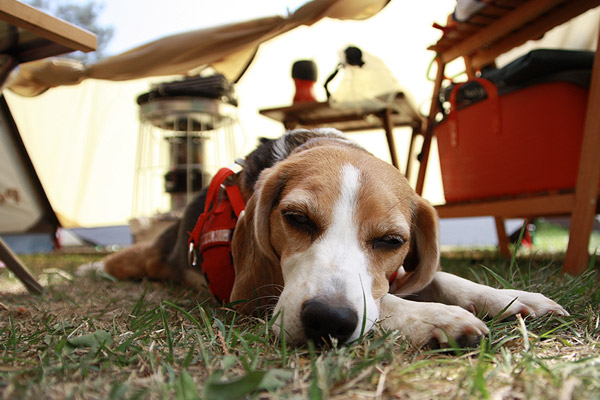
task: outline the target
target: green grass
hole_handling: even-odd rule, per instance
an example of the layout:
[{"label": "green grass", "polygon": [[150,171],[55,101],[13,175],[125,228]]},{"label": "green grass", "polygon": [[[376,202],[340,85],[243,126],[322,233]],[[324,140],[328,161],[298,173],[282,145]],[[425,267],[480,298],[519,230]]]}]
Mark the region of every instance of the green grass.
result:
[{"label": "green grass", "polygon": [[[568,241],[568,235],[565,228],[551,223],[543,219],[538,219],[535,223],[537,228],[536,231],[538,232],[534,237],[534,241],[536,249],[546,252],[560,253],[566,249]],[[595,252],[600,249],[600,233],[596,232],[593,232],[590,238],[589,248],[590,252]]]},{"label": "green grass", "polygon": [[290,347],[273,335],[267,320],[242,316],[227,308],[213,307],[196,293],[173,285],[148,282],[116,282],[104,276],[72,277],[73,270],[77,265],[100,256],[69,256],[56,254],[22,257],[36,275],[41,277],[47,288],[42,296],[32,296],[22,292],[18,283],[5,271],[0,274],[0,398],[96,399],[156,399],[165,398],[188,399],[284,398],[337,399],[357,398],[462,399],[600,399],[600,298],[598,270],[593,268],[576,278],[561,275],[561,254],[555,252],[527,253],[513,262],[499,258],[493,251],[462,250],[444,254],[442,262],[445,270],[497,287],[504,285],[541,292],[561,303],[572,315],[566,318],[547,316],[531,320],[507,322],[489,321],[491,332],[477,350],[457,349],[454,353],[411,349],[395,332],[384,332],[377,328],[358,344],[336,348]]}]

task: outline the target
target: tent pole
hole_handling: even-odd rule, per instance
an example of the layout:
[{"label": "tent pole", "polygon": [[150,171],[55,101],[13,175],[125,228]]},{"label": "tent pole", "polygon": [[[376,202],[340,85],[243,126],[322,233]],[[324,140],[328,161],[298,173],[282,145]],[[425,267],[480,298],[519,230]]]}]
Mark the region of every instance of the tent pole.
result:
[{"label": "tent pole", "polygon": [[37,294],[42,294],[42,287],[26,268],[26,267],[11,250],[0,237],[0,260],[4,261],[9,270],[11,270],[22,282],[26,287],[30,293]]}]

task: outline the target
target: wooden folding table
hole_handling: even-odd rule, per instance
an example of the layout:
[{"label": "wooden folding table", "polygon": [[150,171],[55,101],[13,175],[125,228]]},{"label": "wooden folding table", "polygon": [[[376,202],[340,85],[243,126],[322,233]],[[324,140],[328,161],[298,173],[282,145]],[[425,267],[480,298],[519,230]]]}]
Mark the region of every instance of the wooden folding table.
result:
[{"label": "wooden folding table", "polygon": [[392,163],[398,169],[399,164],[393,132],[394,127],[411,127],[412,131],[407,164],[405,175],[408,177],[410,173],[412,155],[414,140],[417,135],[422,133],[422,127],[425,121],[412,102],[404,93],[399,92],[390,106],[375,110],[364,111],[358,108],[350,107],[343,108],[333,107],[327,102],[301,102],[289,106],[265,109],[258,111],[263,115],[283,123],[285,129],[292,129],[300,127],[310,128],[323,127],[331,127],[344,132],[361,131],[377,129],[384,129]]}]

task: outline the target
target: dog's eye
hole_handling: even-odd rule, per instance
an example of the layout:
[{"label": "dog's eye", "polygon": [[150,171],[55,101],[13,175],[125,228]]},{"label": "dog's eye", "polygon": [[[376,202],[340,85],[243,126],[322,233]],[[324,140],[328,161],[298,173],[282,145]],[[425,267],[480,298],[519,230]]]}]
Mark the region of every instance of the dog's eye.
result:
[{"label": "dog's eye", "polygon": [[300,229],[312,234],[312,233],[316,232],[317,228],[316,224],[305,214],[293,211],[284,211],[283,215],[287,222],[298,229]]},{"label": "dog's eye", "polygon": [[286,219],[287,220],[292,223],[301,225],[306,224],[310,222],[310,220],[306,215],[298,213],[292,212],[284,212],[283,214]]},{"label": "dog's eye", "polygon": [[405,243],[405,239],[400,236],[394,235],[384,235],[384,236],[377,238],[372,241],[372,249],[394,250],[399,248]]}]

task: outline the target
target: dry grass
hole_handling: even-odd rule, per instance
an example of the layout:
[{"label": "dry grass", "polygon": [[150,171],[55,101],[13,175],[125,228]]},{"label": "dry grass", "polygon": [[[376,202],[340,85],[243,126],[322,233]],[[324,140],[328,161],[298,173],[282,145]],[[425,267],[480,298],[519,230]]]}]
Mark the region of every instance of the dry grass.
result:
[{"label": "dry grass", "polygon": [[600,329],[598,271],[591,269],[579,278],[561,277],[559,262],[538,257],[525,259],[513,266],[487,251],[474,258],[467,253],[452,254],[444,260],[445,268],[484,283],[501,286],[493,273],[502,277],[504,284],[543,292],[561,302],[573,315],[568,318],[543,317],[535,320],[507,322],[490,321],[491,333],[477,350],[456,349],[456,354],[411,350],[396,333],[377,330],[358,343],[333,349],[291,348],[270,333],[268,321],[240,316],[228,308],[214,308],[196,294],[178,287],[150,282],[116,282],[105,276],[72,277],[74,267],[97,256],[44,255],[24,258],[37,275],[41,275],[48,289],[39,298],[13,289],[19,286],[5,271],[1,274],[0,337],[0,394],[4,399],[25,398],[193,399],[278,398],[345,399],[351,398],[448,399],[482,398],[497,399],[600,399]]}]

